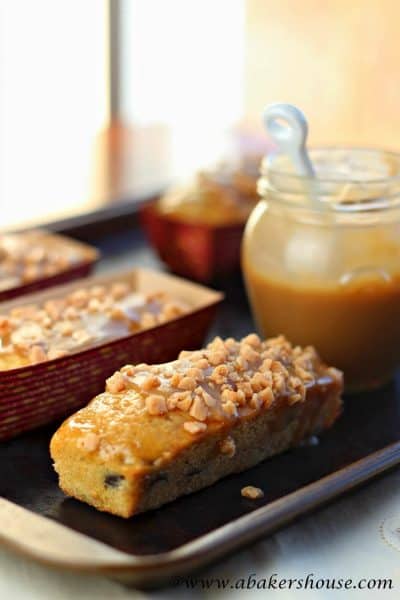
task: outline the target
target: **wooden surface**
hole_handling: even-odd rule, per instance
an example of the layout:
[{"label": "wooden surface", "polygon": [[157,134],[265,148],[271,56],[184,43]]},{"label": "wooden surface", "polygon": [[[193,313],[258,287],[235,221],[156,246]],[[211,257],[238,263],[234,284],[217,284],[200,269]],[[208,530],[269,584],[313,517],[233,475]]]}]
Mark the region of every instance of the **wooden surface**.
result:
[{"label": "wooden surface", "polygon": [[[381,592],[375,591],[361,592],[354,590],[349,591],[342,597],[357,598],[398,598],[400,586],[400,542],[398,548],[384,541],[381,531],[382,522],[397,516],[400,524],[400,471],[396,470],[332,505],[299,521],[295,524],[216,565],[200,575],[204,578],[232,577],[245,579],[254,572],[259,578],[266,578],[275,573],[281,577],[304,578],[310,572],[317,578],[324,577],[392,577],[397,590]],[[96,576],[83,576],[52,571],[2,550],[0,554],[0,598],[27,599],[61,599],[74,597],[87,599],[151,597],[172,598],[185,598],[189,595],[184,583],[173,589],[143,594]],[[107,251],[108,257],[105,261],[104,268],[143,266],[154,266],[155,262],[133,237],[129,240],[121,238],[103,240],[102,249]],[[274,594],[277,598],[327,598],[327,591],[283,590]],[[201,587],[189,592],[191,596],[227,596],[228,592],[219,592],[215,583],[207,593],[201,591]],[[237,591],[234,595],[230,589],[228,594],[238,597],[266,597],[267,591]],[[251,324],[245,319],[240,325],[246,333]],[[332,593],[330,597],[340,597]]]}]

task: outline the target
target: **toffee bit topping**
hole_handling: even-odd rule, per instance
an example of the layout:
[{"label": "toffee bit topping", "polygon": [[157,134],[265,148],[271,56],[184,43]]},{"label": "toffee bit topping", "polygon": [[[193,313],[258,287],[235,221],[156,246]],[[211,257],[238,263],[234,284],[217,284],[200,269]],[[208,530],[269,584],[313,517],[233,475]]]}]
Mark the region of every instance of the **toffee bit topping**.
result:
[{"label": "toffee bit topping", "polygon": [[188,377],[193,378],[198,381],[201,381],[203,378],[203,373],[201,369],[194,367],[192,367],[188,369],[187,373]]},{"label": "toffee bit topping", "polygon": [[123,298],[129,293],[130,289],[130,285],[124,282],[117,282],[111,285],[111,294],[115,300],[119,300]]},{"label": "toffee bit topping", "polygon": [[[26,356],[31,364],[56,358],[55,351],[67,354],[89,345],[92,341],[111,340],[122,335],[136,332],[142,328],[153,327],[185,313],[189,308],[181,302],[173,300],[164,292],[148,294],[135,293],[133,282],[114,282],[107,291],[103,285],[77,289],[62,298],[51,299],[37,305],[28,305],[12,308],[9,314],[0,315],[0,353],[19,354]],[[199,373],[195,370],[188,377],[198,377]],[[40,345],[42,351],[33,348]]]},{"label": "toffee bit topping", "polygon": [[171,319],[175,318],[180,315],[180,309],[176,304],[170,303],[166,303],[163,310],[163,314],[166,319]]},{"label": "toffee bit topping", "polygon": [[249,406],[255,409],[259,409],[262,404],[262,401],[257,394],[253,394],[253,395],[249,402]]},{"label": "toffee bit topping", "polygon": [[196,396],[194,400],[189,414],[194,418],[199,421],[204,421],[207,417],[208,413],[208,409],[204,401],[200,396]]},{"label": "toffee bit topping", "polygon": [[237,408],[234,402],[229,400],[230,401],[225,402],[222,404],[222,408],[225,414],[229,417],[235,417],[238,415]]},{"label": "toffee bit topping", "polygon": [[142,386],[145,391],[147,391],[151,390],[160,386],[160,380],[157,376],[153,375],[150,375],[143,381]]},{"label": "toffee bit topping", "polygon": [[219,447],[222,454],[226,455],[230,458],[234,456],[236,452],[236,445],[234,439],[230,436],[228,436],[228,437],[221,441]]},{"label": "toffee bit topping", "polygon": [[74,330],[74,328],[73,324],[69,321],[64,321],[59,324],[59,330],[62,336],[67,336],[67,337],[71,336]]},{"label": "toffee bit topping", "polygon": [[208,369],[209,365],[209,363],[206,358],[202,358],[193,364],[200,370],[203,370]]},{"label": "toffee bit topping", "polygon": [[116,307],[113,307],[109,309],[108,314],[111,319],[119,321],[124,321],[127,317],[126,313],[120,308]]},{"label": "toffee bit topping", "polygon": [[0,234],[0,266],[2,282],[2,291],[19,285],[59,273],[72,266],[88,260],[87,250],[77,246],[74,242],[59,238],[49,233],[37,230],[15,233],[6,233]]},{"label": "toffee bit topping", "polygon": [[69,301],[71,305],[77,308],[81,308],[85,306],[88,302],[90,298],[89,294],[86,290],[82,289],[78,289],[70,294]]},{"label": "toffee bit topping", "polygon": [[107,391],[113,394],[123,392],[126,388],[126,383],[123,374],[117,371],[111,377],[106,380],[106,391]]},{"label": "toffee bit topping", "polygon": [[[96,298],[91,298],[89,301],[87,309],[89,313],[95,313],[99,312],[101,308],[101,304],[99,300]],[[70,311],[74,311],[73,307],[69,307],[68,310]],[[71,314],[71,313],[72,312],[68,313]],[[78,314],[77,311],[76,314]]]},{"label": "toffee bit topping", "polygon": [[186,376],[181,379],[178,385],[179,389],[186,390],[193,390],[197,387],[196,379],[192,377]]},{"label": "toffee bit topping", "polygon": [[217,399],[212,396],[206,391],[202,388],[196,388],[196,392],[202,397],[205,403],[209,408],[213,408],[216,407],[217,403]]},{"label": "toffee bit topping", "polygon": [[220,365],[216,367],[215,367],[210,377],[211,380],[218,384],[222,384],[225,382],[229,372],[227,365]]},{"label": "toffee bit topping", "polygon": [[122,367],[121,372],[129,377],[133,376],[135,373],[135,367],[132,365],[124,365],[126,366]]},{"label": "toffee bit topping", "polygon": [[234,391],[229,389],[224,389],[221,395],[221,400],[224,402],[235,402],[237,394],[238,393]]},{"label": "toffee bit topping", "polygon": [[185,422],[182,427],[188,432],[193,435],[203,432],[207,429],[207,425],[205,423],[201,423],[193,421],[189,422]]},{"label": "toffee bit topping", "polygon": [[6,316],[1,315],[0,318],[0,336],[2,337],[8,335],[11,331],[11,324],[10,319]]},{"label": "toffee bit topping", "polygon": [[193,402],[193,400],[189,392],[186,394],[180,394],[181,398],[177,400],[177,404],[176,405],[178,409],[184,412],[189,412]]},{"label": "toffee bit topping", "polygon": [[251,486],[246,486],[241,489],[241,496],[253,500],[263,498],[264,494],[263,490],[257,487]]},{"label": "toffee bit topping", "polygon": [[45,361],[47,358],[46,354],[42,347],[38,345],[35,345],[30,348],[29,354],[29,358],[33,365],[34,364]]},{"label": "toffee bit topping", "polygon": [[147,397],[145,403],[148,412],[152,415],[161,415],[167,412],[167,406],[165,398],[161,395],[156,394],[152,394]]},{"label": "toffee bit topping", "polygon": [[270,387],[266,387],[266,388],[260,391],[259,393],[259,397],[267,408],[271,406],[273,402],[274,398],[273,392],[271,388]]},{"label": "toffee bit topping", "polygon": [[90,293],[91,297],[99,300],[103,300],[105,298],[106,294],[106,287],[97,285],[90,288]]},{"label": "toffee bit topping", "polygon": [[[144,407],[150,414],[161,415],[167,412],[180,411],[190,416],[191,420],[184,421],[183,427],[190,433],[203,432],[207,422],[237,419],[239,414],[270,409],[278,399],[289,404],[304,402],[308,385],[318,378],[322,364],[313,348],[293,348],[283,336],[263,341],[254,333],[237,342],[231,338],[224,340],[217,338],[201,351],[181,352],[179,360],[165,365],[127,365],[107,381],[107,391],[118,393],[128,388],[139,389],[144,400]],[[227,438],[221,445],[221,452],[228,454],[234,451],[234,441]],[[341,380],[341,372],[331,368],[330,374],[334,380]]]},{"label": "toffee bit topping", "polygon": [[210,364],[215,366],[219,365],[225,361],[226,359],[226,355],[224,352],[216,350],[216,351],[210,353],[209,360]]},{"label": "toffee bit topping", "polygon": [[179,373],[174,373],[171,378],[170,380],[171,386],[176,387],[178,387],[179,383],[180,383],[181,377]]},{"label": "toffee bit topping", "polygon": [[241,357],[249,363],[256,362],[258,361],[259,357],[259,353],[255,350],[249,345],[245,343],[242,347],[240,351],[240,353]]},{"label": "toffee bit topping", "polygon": [[149,312],[145,312],[142,316],[140,323],[143,328],[147,328],[154,327],[157,323],[157,319],[155,315]]},{"label": "toffee bit topping", "polygon": [[[261,340],[260,338],[257,334],[253,333],[243,338],[243,342],[249,345],[253,348],[257,350],[261,350]],[[231,342],[232,338],[230,338]]]}]

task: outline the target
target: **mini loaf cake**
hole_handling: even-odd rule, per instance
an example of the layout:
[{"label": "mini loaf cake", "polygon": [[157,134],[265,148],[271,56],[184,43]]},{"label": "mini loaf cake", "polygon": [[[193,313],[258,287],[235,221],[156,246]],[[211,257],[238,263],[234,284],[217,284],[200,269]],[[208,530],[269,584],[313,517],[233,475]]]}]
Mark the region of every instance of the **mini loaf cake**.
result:
[{"label": "mini loaf cake", "polygon": [[232,186],[225,184],[209,173],[201,172],[187,185],[179,186],[168,191],[157,203],[157,209],[160,214],[181,222],[193,224],[200,224],[212,226],[230,225],[240,223],[245,223],[254,205],[243,200]]},{"label": "mini loaf cake", "polygon": [[0,291],[4,291],[21,285],[30,283],[36,280],[52,276],[84,262],[93,261],[96,256],[96,252],[70,239],[37,230],[28,232],[0,234]]},{"label": "mini loaf cake", "polygon": [[50,449],[61,487],[65,493],[88,503],[101,510],[125,517],[153,508],[209,485],[226,475],[246,469],[271,456],[299,443],[302,439],[331,426],[341,412],[342,373],[338,370],[324,366],[313,348],[292,347],[283,337],[262,341],[254,333],[238,342],[231,338],[224,340],[217,338],[203,350],[181,353],[177,361],[160,365],[127,365],[107,380],[106,391],[92,400],[89,405],[67,419],[53,436]]},{"label": "mini loaf cake", "polygon": [[165,293],[144,294],[135,292],[133,283],[122,281],[113,283],[107,288],[101,285],[78,289],[70,293],[64,298],[51,299],[39,305],[24,305],[13,308],[8,314],[0,315],[0,371],[24,366],[58,358],[98,343],[122,337],[146,328],[155,326],[184,314],[188,309],[185,303],[172,299]]}]

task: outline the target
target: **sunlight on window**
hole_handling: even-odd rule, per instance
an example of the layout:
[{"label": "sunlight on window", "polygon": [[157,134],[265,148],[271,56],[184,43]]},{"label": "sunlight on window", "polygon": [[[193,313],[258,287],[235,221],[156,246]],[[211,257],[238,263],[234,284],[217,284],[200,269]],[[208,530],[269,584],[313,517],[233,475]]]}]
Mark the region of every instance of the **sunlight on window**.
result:
[{"label": "sunlight on window", "polygon": [[34,221],[39,213],[44,221],[69,211],[89,198],[91,152],[95,134],[103,124],[106,116],[105,23],[105,9],[102,0],[69,0],[65,2],[50,0],[15,0],[2,4],[0,19],[2,23],[0,65],[0,127],[1,145],[0,168],[0,225],[5,217],[7,226],[20,221]]},{"label": "sunlight on window", "polygon": [[172,148],[173,170],[181,173],[218,159],[224,151],[227,140],[227,132],[242,116],[245,19],[245,0],[203,0],[199,2],[190,2],[179,0],[127,0],[124,5],[122,28],[123,49],[122,108],[125,119],[141,124],[158,123],[168,126],[172,137]]},{"label": "sunlight on window", "polygon": [[120,63],[120,114],[113,112],[114,120],[108,128],[107,15],[107,0],[71,0],[62,2],[53,0],[7,0],[0,4],[2,33],[0,39],[0,226],[9,228],[23,224],[49,221],[99,208],[104,203],[129,198],[173,177],[183,176],[201,166],[212,163],[226,153],[230,143],[229,132],[242,115],[245,14],[245,0],[203,0],[199,2],[180,0],[120,0],[120,35],[117,46],[121,49]]}]

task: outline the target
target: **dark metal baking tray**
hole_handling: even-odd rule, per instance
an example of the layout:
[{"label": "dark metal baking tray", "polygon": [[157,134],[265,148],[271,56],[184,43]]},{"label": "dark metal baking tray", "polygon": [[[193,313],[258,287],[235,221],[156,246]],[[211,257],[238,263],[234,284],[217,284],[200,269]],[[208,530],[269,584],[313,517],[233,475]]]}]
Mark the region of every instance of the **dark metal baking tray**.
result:
[{"label": "dark metal baking tray", "polygon": [[[389,385],[378,391],[346,397],[343,415],[334,427],[319,437],[318,444],[306,444],[266,461],[250,470],[227,478],[199,492],[179,499],[159,509],[126,520],[103,513],[64,495],[58,488],[48,453],[48,441],[57,424],[19,437],[0,446],[0,504],[0,539],[21,552],[50,565],[79,570],[101,572],[110,576],[144,585],[155,585],[167,579],[200,567],[275,529],[392,467],[400,462],[400,376]],[[240,282],[230,280],[224,289],[228,298],[218,317],[213,333],[240,336],[253,328]],[[245,484],[261,487],[266,492],[262,499],[254,501],[243,498],[239,492]]]}]

